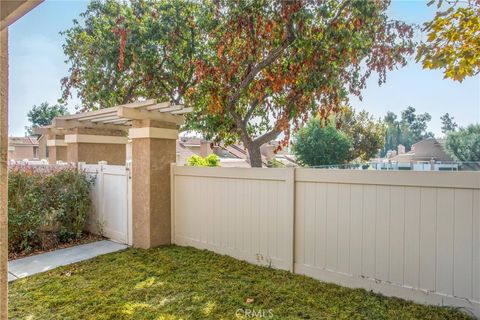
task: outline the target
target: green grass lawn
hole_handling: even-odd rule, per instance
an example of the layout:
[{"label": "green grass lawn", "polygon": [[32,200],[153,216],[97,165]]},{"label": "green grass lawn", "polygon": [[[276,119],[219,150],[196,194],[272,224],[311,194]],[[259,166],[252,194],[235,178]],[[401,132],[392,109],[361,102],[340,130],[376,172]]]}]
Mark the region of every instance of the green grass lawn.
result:
[{"label": "green grass lawn", "polygon": [[9,315],[11,319],[243,319],[254,318],[242,316],[244,312],[264,315],[263,319],[468,319],[466,315],[456,310],[415,304],[399,299],[389,298],[359,289],[350,289],[282,271],[256,266],[224,256],[191,248],[168,246],[149,250],[133,249],[98,257],[87,261],[16,281],[9,286]]}]

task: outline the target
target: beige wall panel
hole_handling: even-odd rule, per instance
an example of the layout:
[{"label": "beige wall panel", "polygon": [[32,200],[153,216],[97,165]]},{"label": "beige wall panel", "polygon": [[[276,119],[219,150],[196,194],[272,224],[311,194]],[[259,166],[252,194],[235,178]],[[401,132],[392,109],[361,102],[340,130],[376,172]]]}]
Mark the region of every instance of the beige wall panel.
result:
[{"label": "beige wall panel", "polygon": [[455,210],[454,204],[455,194],[454,189],[441,188],[437,190],[437,220],[436,243],[436,247],[435,249],[437,253],[436,268],[435,272],[436,276],[436,291],[445,294],[453,295],[453,266],[454,242]]},{"label": "beige wall panel", "polygon": [[455,199],[454,240],[454,273],[453,277],[454,281],[454,295],[459,297],[472,298],[473,293],[472,288],[473,276],[472,272],[473,252],[473,190],[461,190],[457,189],[455,192]]},{"label": "beige wall panel", "polygon": [[390,215],[389,238],[389,276],[388,278],[391,282],[402,285],[404,282],[404,266],[405,224],[405,187],[393,186],[390,189]]},{"label": "beige wall panel", "polygon": [[414,288],[419,288],[419,272],[420,250],[419,246],[420,232],[421,206],[421,189],[417,187],[405,187],[405,240],[404,247],[405,251],[404,262],[404,285]]},{"label": "beige wall panel", "polygon": [[388,279],[389,271],[390,239],[389,235],[390,225],[390,187],[382,185],[383,186],[377,186],[377,193],[375,231],[375,278],[380,279]]}]

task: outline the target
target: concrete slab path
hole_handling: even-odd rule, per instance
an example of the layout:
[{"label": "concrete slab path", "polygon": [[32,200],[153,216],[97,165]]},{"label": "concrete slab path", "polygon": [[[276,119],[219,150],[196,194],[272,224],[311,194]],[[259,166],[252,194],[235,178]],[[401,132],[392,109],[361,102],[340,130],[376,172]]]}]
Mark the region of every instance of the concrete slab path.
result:
[{"label": "concrete slab path", "polygon": [[90,259],[97,256],[126,249],[129,246],[106,240],[105,240],[95,242],[57,250],[45,253],[27,257],[11,261],[8,262],[8,280],[9,282],[38,273],[43,272],[62,266]]}]

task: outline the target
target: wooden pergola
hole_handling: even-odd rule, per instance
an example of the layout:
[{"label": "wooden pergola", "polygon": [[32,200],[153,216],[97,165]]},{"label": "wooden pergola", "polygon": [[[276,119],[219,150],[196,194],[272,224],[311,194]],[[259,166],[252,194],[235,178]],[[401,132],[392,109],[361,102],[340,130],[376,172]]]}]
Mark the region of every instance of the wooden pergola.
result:
[{"label": "wooden pergola", "polygon": [[47,144],[49,152],[49,163],[55,163],[60,160],[65,162],[95,164],[102,160],[113,165],[126,165],[126,146],[131,143],[132,157],[131,173],[132,181],[132,230],[133,246],[147,248],[163,244],[170,244],[171,239],[170,214],[170,167],[176,160],[176,141],[178,137],[178,128],[184,121],[184,115],[193,110],[182,105],[173,105],[169,102],[158,103],[156,99],[150,99],[99,110],[64,116],[56,117],[49,126],[34,129],[35,133],[47,136]]},{"label": "wooden pergola", "polygon": [[[184,122],[184,115],[193,110],[182,105],[173,105],[169,102],[158,103],[156,99],[150,99],[98,110],[57,117],[53,120],[51,125],[33,129],[34,133],[46,136],[46,139],[41,139],[49,149],[49,163],[54,164],[58,161],[95,163],[99,161],[105,161],[117,165],[125,164],[125,145],[128,139],[137,138],[145,134],[155,132],[157,138],[178,138],[178,126]],[[104,144],[100,148],[99,144]]]},{"label": "wooden pergola", "polygon": [[113,125],[132,126],[133,120],[152,120],[179,125],[183,123],[183,115],[193,110],[190,108],[186,108],[182,105],[173,105],[169,102],[157,103],[154,98],[149,100],[141,101],[95,111],[79,113],[72,115],[58,117],[53,120],[51,127],[66,128],[71,128],[80,126],[97,125],[97,127],[101,125]]},{"label": "wooden pergola", "polygon": [[35,134],[62,133],[68,129],[84,127],[112,129],[127,129],[132,126],[134,120],[152,120],[170,124],[181,125],[184,120],[183,115],[192,111],[192,108],[186,108],[182,105],[173,105],[169,102],[165,102],[157,103],[155,99],[144,100],[108,108],[58,117],[54,118],[51,125],[32,129]]}]

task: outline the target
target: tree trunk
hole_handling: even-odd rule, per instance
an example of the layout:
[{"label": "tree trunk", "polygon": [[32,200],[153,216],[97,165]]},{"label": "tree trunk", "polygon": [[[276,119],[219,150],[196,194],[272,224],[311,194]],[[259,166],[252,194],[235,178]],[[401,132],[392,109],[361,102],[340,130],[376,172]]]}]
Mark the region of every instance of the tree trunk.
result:
[{"label": "tree trunk", "polygon": [[262,167],[262,159],[260,149],[260,145],[257,143],[251,143],[247,145],[246,145],[249,155],[251,167]]}]

